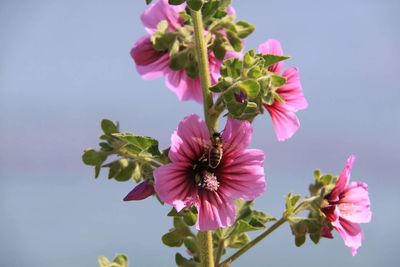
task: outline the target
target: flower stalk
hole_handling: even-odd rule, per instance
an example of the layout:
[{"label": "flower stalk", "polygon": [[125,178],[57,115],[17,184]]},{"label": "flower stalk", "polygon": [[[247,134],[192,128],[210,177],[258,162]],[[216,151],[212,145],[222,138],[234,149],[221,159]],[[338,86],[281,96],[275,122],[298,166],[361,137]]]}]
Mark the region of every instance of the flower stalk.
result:
[{"label": "flower stalk", "polygon": [[[209,73],[209,67],[207,46],[206,45],[204,35],[204,28],[201,11],[195,11],[191,10],[191,15],[194,27],[195,43],[195,47],[197,59],[199,66],[199,74],[201,83],[203,99],[203,104],[205,121],[211,136],[215,132],[217,131],[217,118],[212,119],[209,113],[209,109],[213,106],[213,102],[212,95],[209,89],[211,85],[211,81]],[[212,232],[210,231],[203,232],[199,231],[198,235],[200,251],[201,266],[206,267],[214,267],[213,245],[212,238]]]}]

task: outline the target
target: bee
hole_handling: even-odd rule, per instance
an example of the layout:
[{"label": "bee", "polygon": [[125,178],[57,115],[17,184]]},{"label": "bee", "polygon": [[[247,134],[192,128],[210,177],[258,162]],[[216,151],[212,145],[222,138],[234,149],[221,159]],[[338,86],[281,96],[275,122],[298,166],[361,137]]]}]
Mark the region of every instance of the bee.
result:
[{"label": "bee", "polygon": [[222,158],[223,152],[223,145],[220,133],[214,133],[211,138],[211,145],[208,151],[208,166],[213,169],[215,169],[219,165]]}]

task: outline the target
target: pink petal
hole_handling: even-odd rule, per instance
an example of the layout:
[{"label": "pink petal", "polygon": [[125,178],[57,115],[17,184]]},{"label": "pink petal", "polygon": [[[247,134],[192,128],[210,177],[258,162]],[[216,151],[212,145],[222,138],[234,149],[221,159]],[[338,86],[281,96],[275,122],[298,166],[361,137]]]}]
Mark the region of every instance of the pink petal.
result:
[{"label": "pink petal", "polygon": [[179,163],[172,163],[159,167],[153,171],[155,182],[154,187],[157,194],[162,201],[166,203],[175,207],[178,212],[186,207],[190,207],[196,200],[197,188],[193,180],[193,178],[188,175],[188,169],[191,167],[186,163],[177,162]]},{"label": "pink petal", "polygon": [[344,168],[339,176],[338,180],[337,180],[335,188],[333,189],[328,197],[330,201],[337,201],[339,200],[339,196],[344,190],[349,181],[350,177],[351,170],[355,160],[355,156],[351,155],[348,159],[345,168]]},{"label": "pink petal", "polygon": [[300,81],[299,73],[297,68],[291,67],[286,70],[283,75],[287,80],[283,86],[276,91],[285,101],[285,105],[291,106],[295,112],[296,111],[301,110],[307,108],[308,104],[307,100],[305,99]]},{"label": "pink petal", "polygon": [[219,178],[220,185],[219,190],[223,191],[225,195],[235,199],[237,198],[241,198],[245,200],[252,200],[264,193],[266,186],[263,164],[264,160],[264,153],[262,150],[254,149],[246,149],[236,156],[235,158],[229,159],[225,156],[222,163],[223,165],[215,175]]},{"label": "pink petal", "polygon": [[209,145],[209,134],[208,129],[205,123],[199,116],[193,114],[184,118],[179,124],[177,130],[173,134],[171,138],[171,145],[169,153],[169,157],[172,162],[182,162],[193,163],[199,159],[206,151]]},{"label": "pink petal", "polygon": [[340,212],[340,216],[351,222],[356,223],[366,223],[370,222],[372,215],[370,208],[370,202],[368,194],[368,188],[365,183],[357,182],[352,182],[346,187],[344,191],[340,196],[340,200],[338,205]]},{"label": "pink petal", "polygon": [[[265,42],[259,45],[258,50],[259,53],[264,54],[283,55],[283,51],[281,45],[279,41],[275,39],[270,39]],[[281,61],[269,67],[268,70],[278,74],[282,72],[284,65],[283,61]]]},{"label": "pink petal", "polygon": [[339,233],[343,239],[345,243],[345,245],[349,247],[351,251],[353,256],[355,256],[357,252],[357,250],[361,245],[364,238],[363,234],[359,225],[360,224],[353,223],[346,220],[342,218],[337,222],[333,223],[332,224]]},{"label": "pink petal", "polygon": [[167,53],[159,52],[154,49],[150,40],[150,36],[143,36],[135,43],[130,53],[136,64],[137,70],[142,77],[142,78],[147,80],[157,78],[164,75],[164,74],[169,68],[169,57]]},{"label": "pink petal", "polygon": [[180,101],[194,100],[199,103],[202,103],[202,91],[200,82],[199,78],[193,79],[188,76],[184,70],[177,71],[169,70],[166,80],[166,85],[169,89],[175,93]]},{"label": "pink petal", "polygon": [[289,106],[280,103],[275,101],[273,105],[269,106],[270,105],[263,105],[268,111],[271,117],[274,129],[277,137],[279,141],[283,141],[293,136],[295,132],[299,129],[300,123],[296,115],[294,110]]},{"label": "pink petal", "polygon": [[333,237],[332,233],[328,227],[327,226],[323,226],[321,230],[321,236],[327,238],[332,239]]},{"label": "pink petal", "polygon": [[328,221],[332,223],[338,221],[339,219],[339,211],[336,205],[331,205],[321,208],[322,211],[325,215]]},{"label": "pink petal", "polygon": [[229,117],[228,119],[222,135],[222,140],[224,148],[224,157],[234,157],[248,147],[251,141],[251,137],[253,132],[253,129],[249,121],[237,120]]},{"label": "pink petal", "polygon": [[142,22],[146,29],[149,33],[153,33],[157,30],[157,26],[160,21],[165,20],[168,22],[170,31],[174,31],[182,26],[182,20],[180,17],[179,13],[185,9],[185,4],[174,6],[168,4],[168,0],[159,0],[152,4],[145,10],[141,16]]},{"label": "pink petal", "polygon": [[198,217],[196,225],[196,229],[203,231],[213,230],[217,229],[221,227],[226,227],[230,226],[234,223],[235,219],[235,212],[234,201],[220,192],[213,192],[206,190],[199,190],[199,201],[195,204],[198,211]]},{"label": "pink petal", "polygon": [[150,184],[145,181],[138,185],[131,191],[128,194],[123,200],[125,201],[140,200],[146,199],[148,197],[154,194],[155,193],[153,185]]}]

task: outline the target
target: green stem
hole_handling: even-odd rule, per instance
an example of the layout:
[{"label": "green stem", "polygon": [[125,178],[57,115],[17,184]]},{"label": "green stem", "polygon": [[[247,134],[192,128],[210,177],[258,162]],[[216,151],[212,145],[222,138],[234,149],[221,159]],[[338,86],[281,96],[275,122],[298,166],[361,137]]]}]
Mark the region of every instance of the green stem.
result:
[{"label": "green stem", "polygon": [[[197,62],[199,66],[199,73],[202,89],[204,113],[205,121],[211,136],[213,133],[217,132],[217,121],[218,117],[211,117],[209,113],[210,108],[213,106],[213,102],[212,95],[209,89],[211,85],[211,80],[209,72],[208,52],[204,36],[204,28],[201,11],[195,11],[191,10],[191,16],[193,21]],[[200,254],[201,267],[214,267],[213,246],[212,232],[210,231],[203,232],[199,230],[198,235]]]},{"label": "green stem", "polygon": [[199,266],[206,267],[214,267],[213,248],[212,236],[212,232],[211,231],[207,231],[203,232],[204,231],[199,231],[197,237],[198,235],[198,242],[200,253],[200,257],[201,265]]},{"label": "green stem", "polygon": [[217,118],[213,117],[212,119],[209,113],[209,109],[213,106],[213,102],[212,95],[209,89],[211,86],[211,81],[209,71],[208,52],[204,36],[204,29],[201,11],[191,11],[191,14],[193,22],[195,39],[195,48],[196,52],[197,62],[199,66],[199,74],[201,82],[202,91],[203,99],[204,113],[205,121],[208,127],[210,134],[212,134],[217,131]]},{"label": "green stem", "polygon": [[287,217],[282,217],[281,219],[276,222],[269,228],[257,237],[243,247],[231,256],[218,265],[218,267],[228,266],[230,264],[251,248],[262,240],[275,230],[285,223],[287,219],[285,218]]},{"label": "green stem", "polygon": [[216,253],[215,261],[215,265],[218,265],[221,259],[225,246],[225,239],[223,238],[221,238],[218,245]]}]

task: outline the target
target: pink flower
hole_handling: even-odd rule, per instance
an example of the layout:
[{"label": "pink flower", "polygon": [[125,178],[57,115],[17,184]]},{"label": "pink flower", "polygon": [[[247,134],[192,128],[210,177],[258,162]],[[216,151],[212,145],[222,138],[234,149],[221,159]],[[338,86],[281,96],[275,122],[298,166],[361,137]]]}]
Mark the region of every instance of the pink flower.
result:
[{"label": "pink flower", "polygon": [[145,181],[144,181],[138,185],[131,191],[128,194],[123,200],[126,201],[138,200],[142,200],[147,198],[155,193],[153,185],[150,184]]},{"label": "pink flower", "polygon": [[[165,20],[168,22],[168,30],[172,32],[183,26],[183,21],[180,16],[179,13],[185,10],[186,4],[173,6],[168,4],[168,0],[160,0],[150,5],[141,16],[141,20],[149,34],[140,38],[134,45],[130,53],[136,64],[137,70],[144,80],[154,79],[162,76],[166,76],[166,86],[175,93],[180,101],[194,100],[200,103],[202,102],[202,95],[200,78],[193,79],[187,75],[185,70],[181,70],[177,71],[170,69],[169,64],[170,57],[168,51],[160,52],[154,49],[150,39],[151,35],[157,31],[157,26],[160,21]],[[209,54],[209,61],[210,73],[212,84],[216,83],[220,75],[219,71],[222,61],[217,59],[211,51]],[[226,58],[238,56],[238,53],[227,53]],[[235,11],[230,8],[227,10],[231,13]]]},{"label": "pink flower", "polygon": [[[298,110],[302,110],[307,108],[308,104],[303,94],[298,70],[294,67],[289,68],[281,74],[285,63],[281,61],[269,67],[268,70],[277,74],[281,75],[287,79],[286,83],[276,91],[284,101],[284,104],[276,100],[270,105],[264,104],[264,106],[268,111],[271,117],[275,132],[279,141],[283,141],[293,136],[300,126],[300,122],[295,114]],[[284,55],[279,41],[270,38],[268,41],[260,45],[258,49],[259,53],[264,54]]]},{"label": "pink flower", "polygon": [[345,167],[341,173],[334,188],[326,198],[329,204],[325,207],[322,210],[328,220],[339,233],[344,240],[346,246],[350,248],[353,256],[357,253],[357,249],[361,246],[362,241],[364,237],[361,229],[359,225],[361,223],[366,223],[370,222],[372,214],[370,208],[370,202],[368,194],[368,188],[367,184],[360,182],[349,182],[352,166],[355,160],[355,156],[350,156]]},{"label": "pink flower", "polygon": [[251,139],[252,129],[250,122],[236,120],[229,118],[221,136],[221,140],[223,147],[221,160],[218,166],[211,168],[208,164],[208,152],[211,144],[208,130],[205,123],[196,115],[191,115],[184,118],[180,123],[177,129],[172,135],[169,156],[171,163],[158,168],[154,171],[155,183],[155,189],[161,200],[174,207],[178,212],[193,205],[197,208],[198,216],[196,227],[200,230],[212,230],[222,227],[227,227],[233,224],[235,220],[235,209],[234,200],[240,198],[246,200],[253,200],[264,192],[266,186],[263,167],[264,153],[257,149],[247,149]]}]

